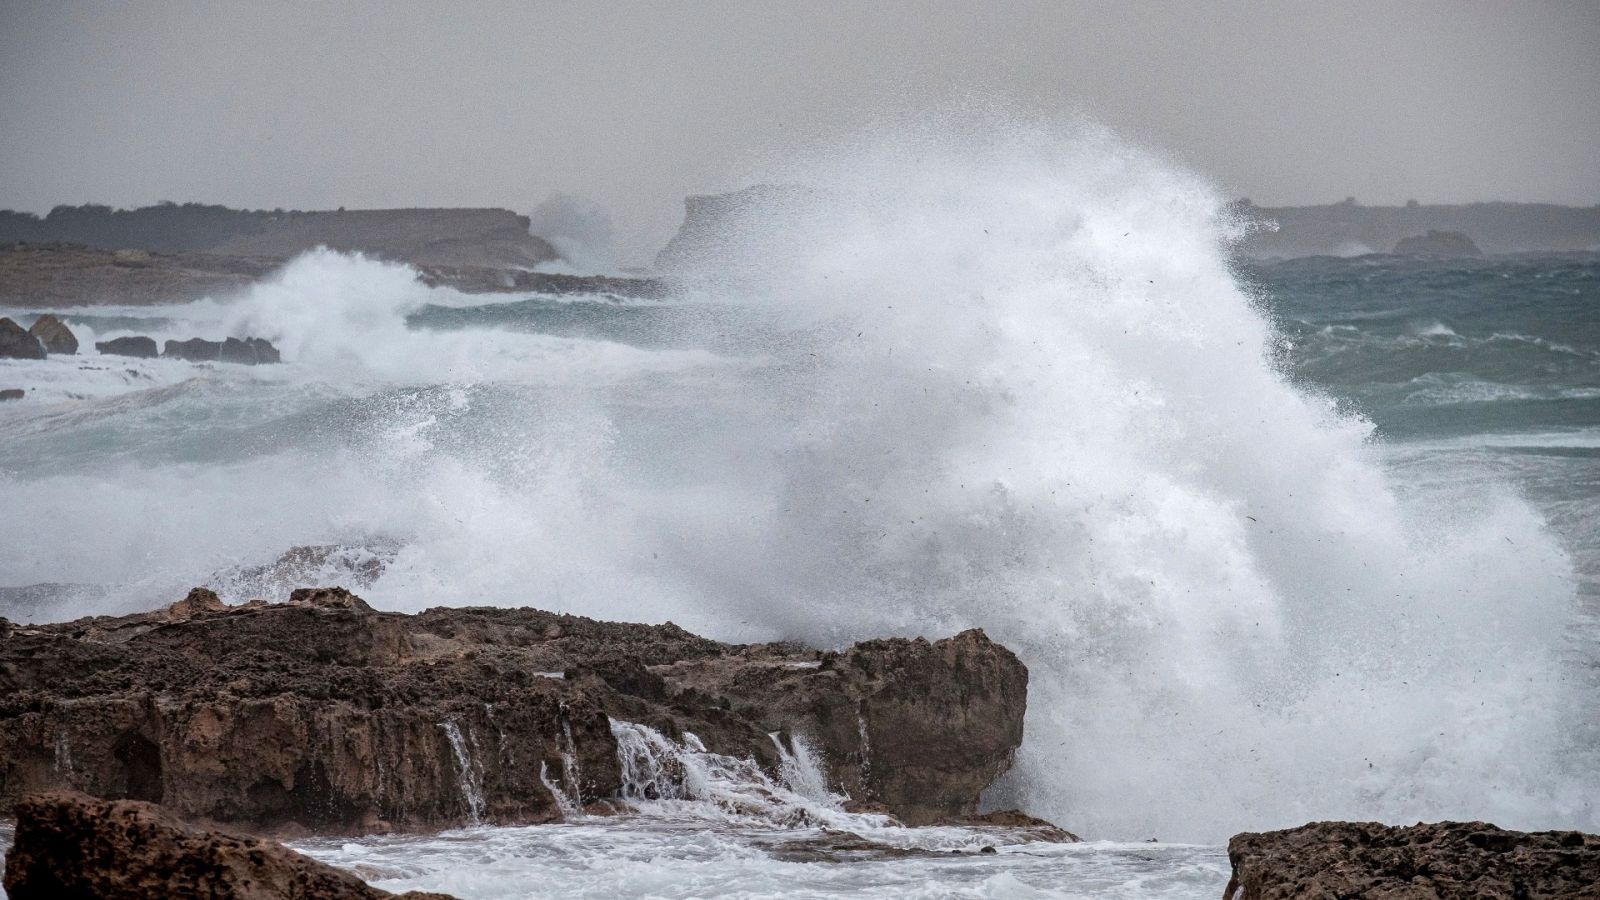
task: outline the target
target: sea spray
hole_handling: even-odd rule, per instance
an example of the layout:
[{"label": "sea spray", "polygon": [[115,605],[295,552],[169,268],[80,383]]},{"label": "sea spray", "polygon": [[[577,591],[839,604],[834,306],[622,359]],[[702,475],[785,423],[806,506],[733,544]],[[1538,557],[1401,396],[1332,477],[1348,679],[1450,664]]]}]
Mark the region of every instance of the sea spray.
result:
[{"label": "sea spray", "polygon": [[[1014,771],[991,795],[1094,837],[1221,840],[1234,831],[1324,819],[1486,818],[1510,827],[1595,827],[1596,762],[1579,692],[1590,688],[1566,638],[1574,591],[1569,561],[1532,507],[1503,484],[1395,477],[1369,423],[1283,376],[1280,337],[1232,273],[1223,203],[1200,179],[1094,131],[1000,124],[869,142],[770,174],[769,180],[815,186],[770,209],[754,206],[700,253],[698,271],[719,273],[652,311],[595,303],[567,334],[542,334],[538,297],[464,298],[422,286],[407,268],[325,252],[302,257],[269,284],[196,310],[196,316],[273,339],[287,360],[275,373],[208,371],[58,412],[5,412],[3,496],[28,515],[0,517],[0,584],[69,581],[119,585],[123,601],[154,605],[230,566],[267,564],[293,544],[399,545],[366,597],[385,608],[492,603],[678,624],[724,640],[803,639],[829,646],[886,634],[945,634],[976,625],[1017,651],[1031,669],[1027,738]],[[429,306],[455,308],[462,324],[445,331],[406,325]]]},{"label": "sea spray", "polygon": [[645,725],[612,720],[611,729],[617,742],[622,774],[621,798],[637,812],[766,826],[799,827],[882,828],[888,823],[887,816],[845,813],[841,797],[828,791],[820,762],[802,740],[790,749],[776,733],[771,737],[783,762],[776,780],[753,761],[710,752],[696,735],[687,732],[678,742]]}]

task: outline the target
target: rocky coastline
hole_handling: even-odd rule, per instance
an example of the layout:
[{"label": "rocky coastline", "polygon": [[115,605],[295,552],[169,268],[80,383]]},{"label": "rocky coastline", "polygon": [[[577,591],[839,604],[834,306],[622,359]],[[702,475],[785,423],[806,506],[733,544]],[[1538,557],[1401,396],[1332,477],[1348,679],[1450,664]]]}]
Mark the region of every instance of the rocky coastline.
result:
[{"label": "rocky coastline", "polygon": [[96,898],[100,900],[146,900],[153,897],[222,900],[280,900],[284,898],[317,898],[321,900],[380,900],[397,896],[409,900],[452,900],[445,894],[414,892],[397,895],[371,887],[354,874],[310,859],[274,842],[258,838],[190,827],[151,804],[134,801],[104,801],[73,792],[52,792],[32,797],[17,806],[17,836],[5,860],[4,887],[11,900],[59,900],[63,898]]},{"label": "rocky coastline", "polygon": [[[204,587],[155,612],[30,626],[0,620],[0,804],[16,811],[4,883],[13,898],[68,896],[389,897],[352,874],[303,857],[265,837],[421,832],[478,824],[539,824],[628,812],[631,802],[686,797],[691,755],[737,760],[770,788],[744,797],[739,813],[760,813],[797,761],[810,759],[848,810],[880,814],[910,825],[940,824],[1005,830],[1008,841],[1076,842],[1075,835],[1014,810],[978,814],[980,792],[1007,769],[1021,741],[1029,675],[1016,656],[975,629],[939,640],[883,638],[828,652],[788,643],[735,645],[704,639],[675,626],[613,623],[525,608],[435,608],[413,615],[378,611],[344,588],[295,589],[286,602],[228,605]],[[1574,832],[1513,833],[1481,822],[1398,826],[1327,822],[1231,839],[1225,900],[1267,900],[1311,896],[1363,898],[1600,897],[1600,837]],[[814,839],[784,843],[773,854],[793,862],[885,858],[917,853],[824,827]]]},{"label": "rocky coastline", "polygon": [[1222,900],[1292,900],[1296,898],[1382,898],[1386,900],[1432,900],[1600,898],[1600,837],[1573,831],[1522,832],[1506,830],[1483,822],[1444,822],[1406,826],[1348,822],[1320,822],[1282,831],[1238,834],[1229,841],[1228,853],[1233,872]]},{"label": "rocky coastline", "polygon": [[810,751],[822,761],[831,788],[913,825],[962,820],[977,815],[980,792],[1006,769],[1021,740],[1028,672],[1013,654],[975,630],[937,641],[890,639],[828,653],[792,645],[726,645],[674,627],[609,623],[529,609],[439,608],[412,615],[376,611],[347,590],[297,589],[285,603],[224,604],[205,588],[158,612],[31,627],[0,620],[0,805],[43,791],[69,788],[102,798],[153,801],[184,820],[227,824],[275,834],[424,831],[478,823],[525,824],[558,821],[574,810],[604,811],[625,791],[617,722],[645,728],[667,741],[754,762],[774,777],[797,752]]}]

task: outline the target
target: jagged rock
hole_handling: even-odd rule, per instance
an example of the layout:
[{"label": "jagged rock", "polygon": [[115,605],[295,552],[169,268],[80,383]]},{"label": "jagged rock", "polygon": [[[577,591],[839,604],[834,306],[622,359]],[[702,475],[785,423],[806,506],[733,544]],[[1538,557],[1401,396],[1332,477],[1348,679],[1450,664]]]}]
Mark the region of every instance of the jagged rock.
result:
[{"label": "jagged rock", "polygon": [[95,343],[96,349],[100,354],[125,356],[143,358],[155,358],[158,354],[158,350],[155,340],[146,336],[127,336]]},{"label": "jagged rock", "polygon": [[79,347],[78,340],[68,327],[52,314],[45,314],[36,319],[28,332],[34,336],[42,343],[48,354],[74,355]]},{"label": "jagged rock", "polygon": [[769,658],[753,652],[741,660],[687,660],[661,672],[668,680],[710,694],[741,698],[768,721],[805,733],[830,749],[834,776],[857,801],[880,801],[907,824],[921,824],[974,816],[980,791],[1010,766],[1012,753],[1022,740],[1024,705],[1011,699],[1026,696],[1028,671],[1015,656],[976,629],[939,641],[893,639],[862,642],[843,652],[816,655],[808,664],[778,650]]},{"label": "jagged rock", "polygon": [[228,607],[212,590],[198,587],[191,590],[185,598],[170,605],[164,611],[167,621],[186,621],[197,616],[209,613],[225,611]]},{"label": "jagged rock", "polygon": [[1060,843],[1073,843],[1082,841],[1077,835],[1059,827],[1048,821],[1031,816],[1019,810],[1009,809],[971,816],[958,820],[958,824],[986,827],[993,827],[1017,830],[1027,835],[1033,840]]},{"label": "jagged rock", "polygon": [[224,341],[219,355],[220,361],[251,365],[262,364],[275,364],[281,361],[281,354],[270,342],[262,338],[248,337],[242,340],[230,337]]},{"label": "jagged rock", "polygon": [[42,342],[9,317],[0,317],[0,358],[31,359],[46,359],[46,348]]},{"label": "jagged rock", "polygon": [[478,821],[506,824],[558,821],[564,802],[586,805],[621,795],[622,771],[611,720],[640,723],[680,742],[691,731],[711,751],[756,762],[775,777],[782,766],[774,731],[790,753],[802,738],[819,752],[831,784],[913,823],[973,813],[981,790],[1006,768],[1020,740],[1028,675],[1016,657],[975,630],[944,640],[875,640],[829,654],[790,645],[727,646],[672,626],[607,623],[530,609],[437,608],[415,615],[380,612],[340,587],[295,590],[287,603],[226,606],[204,589],[158,612],[15,628],[0,636],[0,803],[54,787],[78,789],[100,797],[157,801],[182,817],[289,831],[352,832],[435,829]]},{"label": "jagged rock", "polygon": [[1378,823],[1321,822],[1283,831],[1236,834],[1227,845],[1233,872],[1223,900],[1284,900],[1307,897],[1398,900],[1468,900],[1475,897],[1538,900],[1545,898],[1600,898],[1600,837],[1572,831],[1526,832],[1507,831],[1482,822],[1447,822],[1392,827]]},{"label": "jagged rock", "polygon": [[0,389],[0,401],[19,400],[24,398],[25,394],[24,389],[18,388],[13,389]]},{"label": "jagged rock", "polygon": [[1482,252],[1467,234],[1462,232],[1430,230],[1424,235],[1409,236],[1401,239],[1396,243],[1393,252],[1400,255],[1418,255],[1452,257],[1482,257]]},{"label": "jagged rock", "polygon": [[[17,806],[15,841],[6,858],[4,886],[11,900],[63,900],[68,897],[102,900],[144,900],[157,897],[179,900],[281,900],[285,898],[316,898],[330,900],[377,900],[398,895],[372,887],[352,873],[321,863],[268,840],[188,827],[149,804],[131,801],[107,802],[73,792],[53,792],[30,797]],[[412,892],[398,896],[412,900],[451,900],[443,894]]]},{"label": "jagged rock", "polygon": [[223,362],[250,365],[280,362],[280,354],[271,343],[263,339],[255,338],[236,339],[231,337],[221,341],[211,341],[196,337],[185,341],[166,340],[162,356],[196,362]]},{"label": "jagged rock", "polygon": [[183,341],[166,340],[161,356],[196,362],[215,362],[220,358],[221,342],[211,341],[198,337]]}]

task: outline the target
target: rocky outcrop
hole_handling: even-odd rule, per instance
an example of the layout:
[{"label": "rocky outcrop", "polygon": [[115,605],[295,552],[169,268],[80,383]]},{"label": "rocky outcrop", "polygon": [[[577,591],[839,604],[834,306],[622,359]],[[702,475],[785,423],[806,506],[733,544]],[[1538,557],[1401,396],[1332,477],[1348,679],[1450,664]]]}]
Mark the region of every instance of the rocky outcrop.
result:
[{"label": "rocky outcrop", "polygon": [[1237,834],[1227,845],[1233,873],[1223,900],[1285,900],[1308,897],[1398,900],[1468,900],[1472,898],[1600,898],[1600,837],[1570,831],[1514,832],[1479,822],[1447,822],[1394,827],[1376,823],[1323,822],[1281,831]]},{"label": "rocky outcrop", "polygon": [[96,351],[105,355],[116,355],[143,358],[154,358],[159,354],[155,340],[145,336],[127,336],[95,343]]},{"label": "rocky outcrop", "polygon": [[[179,900],[283,900],[290,897],[324,900],[376,900],[398,896],[372,887],[353,874],[316,861],[268,840],[188,827],[149,804],[131,801],[107,802],[71,792],[53,792],[30,797],[17,806],[15,842],[6,856],[4,887],[11,900],[62,900],[66,898],[95,898],[99,900],[145,900],[158,897]],[[446,895],[414,892],[397,895],[412,900],[451,900]]]},{"label": "rocky outcrop", "polygon": [[36,319],[28,331],[41,342],[49,354],[73,355],[77,352],[79,344],[75,336],[68,327],[52,314],[45,314]]},{"label": "rocky outcrop", "polygon": [[1590,251],[1600,247],[1600,206],[1576,207],[1547,204],[1493,202],[1456,205],[1438,205],[1410,202],[1400,206],[1365,205],[1350,199],[1340,203],[1294,207],[1259,207],[1244,199],[1230,206],[1233,219],[1254,226],[1236,245],[1238,252],[1250,257],[1281,258],[1320,255],[1351,255],[1383,252],[1408,236],[1422,235],[1429,231],[1468,233],[1485,253]]},{"label": "rocky outcrop", "polygon": [[1027,696],[1027,671],[1011,654],[995,652],[997,646],[977,629],[943,640],[875,640],[817,657],[813,667],[778,649],[768,659],[756,653],[738,661],[692,658],[658,670],[659,676],[710,695],[740,698],[749,711],[778,726],[805,733],[832,749],[833,774],[855,800],[881,803],[908,824],[923,824],[975,815],[979,793],[1011,765],[1011,753],[1022,741],[1024,707],[1007,699]]},{"label": "rocky outcrop", "polygon": [[607,623],[530,609],[442,608],[411,615],[375,611],[354,594],[334,588],[295,591],[287,603],[226,606],[201,588],[173,607],[151,613],[26,627],[0,622],[0,802],[45,789],[72,788],[105,798],[157,801],[180,816],[271,829],[359,832],[430,829],[474,822],[531,823],[559,820],[566,809],[619,797],[624,783],[613,722],[639,723],[670,739],[757,763],[773,776],[802,740],[822,757],[831,786],[913,823],[974,813],[979,792],[1006,768],[1020,740],[1028,674],[1016,657],[975,630],[942,641],[883,639],[828,653],[790,645],[725,645],[665,626]]},{"label": "rocky outcrop", "polygon": [[527,268],[558,258],[552,245],[529,232],[530,220],[509,210],[492,208],[425,208],[362,210],[244,210],[190,203],[119,210],[97,205],[55,207],[46,217],[0,210],[0,242],[68,242],[110,250],[134,249],[165,254],[207,254],[285,259],[320,246],[417,264]]},{"label": "rocky outcrop", "polygon": [[44,345],[35,337],[13,320],[7,317],[0,317],[0,358],[29,359],[46,359],[46,351]]},{"label": "rocky outcrop", "polygon": [[230,337],[222,341],[212,341],[196,337],[185,341],[167,340],[161,356],[197,362],[220,362],[249,365],[279,363],[281,359],[279,352],[271,343],[264,339],[252,337],[241,339]]},{"label": "rocky outcrop", "polygon": [[724,256],[767,222],[780,221],[813,211],[827,200],[818,191],[797,185],[760,184],[720,195],[693,195],[685,198],[685,214],[680,228],[654,259],[657,272],[680,277],[695,277],[711,271],[721,271],[728,263]]},{"label": "rocky outcrop", "polygon": [[0,245],[0,305],[27,306],[79,306],[103,304],[135,305],[185,302],[238,292],[282,265],[283,259],[189,253],[166,254],[135,250],[98,249],[74,244],[47,243]]},{"label": "rocky outcrop", "polygon": [[629,299],[661,299],[667,295],[667,287],[658,280],[643,278],[576,275],[484,267],[424,265],[417,267],[421,280],[430,286],[448,287],[466,293],[526,292],[563,295],[576,294],[596,294]]},{"label": "rocky outcrop", "polygon": [[0,389],[0,401],[19,400],[23,399],[25,395],[25,390],[17,387],[12,389]]},{"label": "rocky outcrop", "polygon": [[1482,252],[1467,234],[1457,231],[1446,231],[1430,230],[1424,235],[1409,236],[1401,239],[1394,246],[1393,253],[1400,255],[1418,255],[1452,257],[1482,257]]}]

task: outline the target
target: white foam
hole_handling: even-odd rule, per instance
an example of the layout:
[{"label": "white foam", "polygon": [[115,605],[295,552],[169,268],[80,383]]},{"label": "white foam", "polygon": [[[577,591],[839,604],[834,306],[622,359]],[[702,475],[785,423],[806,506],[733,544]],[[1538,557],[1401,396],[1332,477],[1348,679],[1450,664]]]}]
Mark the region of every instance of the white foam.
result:
[{"label": "white foam", "polygon": [[[0,584],[67,581],[132,584],[161,602],[225,566],[264,564],[295,543],[402,543],[368,600],[411,611],[443,603],[531,605],[604,618],[673,622],[724,640],[806,639],[829,646],[888,633],[937,636],[975,625],[1017,650],[1031,670],[1028,725],[1016,772],[993,795],[1094,837],[1205,839],[1312,819],[1486,818],[1508,827],[1597,827],[1595,746],[1578,716],[1588,677],[1564,661],[1574,588],[1570,562],[1529,505],[1502,486],[1414,490],[1392,478],[1368,424],[1294,389],[1274,367],[1277,337],[1229,273],[1222,201],[1204,182],[1100,133],[994,124],[869,143],[767,177],[826,186],[826,202],[745,217],[707,266],[729,276],[698,287],[671,351],[472,327],[446,333],[406,329],[403,315],[440,298],[404,268],[330,253],[309,254],[248,295],[207,306],[218,329],[272,338],[288,360],[277,372],[212,374],[77,407],[0,412]],[[738,358],[702,349],[735,344]]]}]

